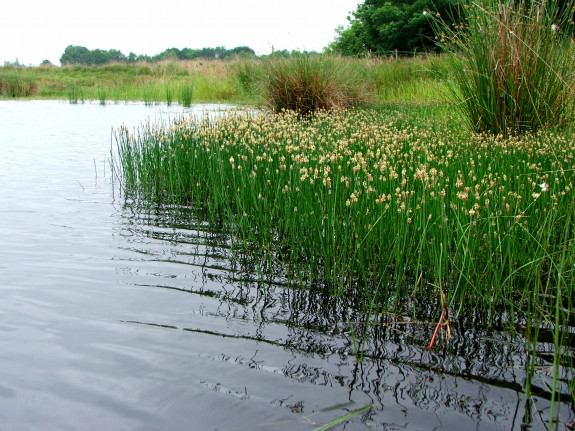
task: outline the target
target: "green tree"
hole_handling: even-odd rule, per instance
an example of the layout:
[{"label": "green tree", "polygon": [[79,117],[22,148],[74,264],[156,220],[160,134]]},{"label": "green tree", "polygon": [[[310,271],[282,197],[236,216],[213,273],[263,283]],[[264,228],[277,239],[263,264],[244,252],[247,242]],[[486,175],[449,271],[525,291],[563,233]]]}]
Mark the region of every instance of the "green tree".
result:
[{"label": "green tree", "polygon": [[227,58],[225,59],[239,57],[244,58],[255,57],[255,51],[252,49],[246,46],[240,46],[228,50],[223,54],[222,58]]},{"label": "green tree", "polygon": [[69,45],[65,50],[63,54],[60,59],[60,63],[63,65],[72,64],[85,64],[88,59],[90,52],[86,47],[80,46]]},{"label": "green tree", "polygon": [[346,29],[338,28],[336,40],[329,46],[328,50],[345,55],[363,55],[368,54],[383,55],[391,51],[396,51],[412,52],[417,50],[434,51],[439,49],[435,43],[432,19],[439,14],[443,20],[449,24],[456,22],[459,18],[457,6],[457,0],[367,0],[353,13],[353,17],[348,17],[350,24]]},{"label": "green tree", "polygon": [[90,50],[82,46],[76,46],[70,45],[65,50],[60,59],[60,63],[63,65],[70,65],[74,64],[83,65],[101,65],[116,62],[123,63],[128,61],[126,56],[121,51],[113,49],[106,51],[107,50],[98,49]]}]

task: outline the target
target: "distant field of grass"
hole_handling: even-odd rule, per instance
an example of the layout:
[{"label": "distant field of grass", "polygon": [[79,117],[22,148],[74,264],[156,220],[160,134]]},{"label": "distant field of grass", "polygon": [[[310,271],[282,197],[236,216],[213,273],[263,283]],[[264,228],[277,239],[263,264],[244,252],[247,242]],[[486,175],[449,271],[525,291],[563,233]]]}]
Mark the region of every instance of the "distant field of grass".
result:
[{"label": "distant field of grass", "polygon": [[[191,102],[217,102],[262,104],[266,102],[266,78],[275,60],[239,60],[235,61],[182,61],[176,62],[124,64],[88,67],[84,66],[16,68],[10,67],[0,67],[0,98],[31,98],[68,100],[73,103],[94,100],[104,103],[126,101],[181,103],[191,94]],[[343,59],[339,62],[350,69],[361,70],[367,84],[375,90],[372,102],[401,101],[414,102],[444,100],[446,92],[438,72],[443,61],[439,56],[422,59]]]},{"label": "distant field of grass", "polygon": [[[87,100],[98,100],[102,102],[133,101],[177,103],[182,99],[182,94],[191,90],[195,102],[238,100],[237,87],[233,75],[229,73],[229,66],[223,62],[189,62],[123,65],[110,65],[94,67],[77,66],[69,67],[0,68],[0,94],[4,97],[61,99],[76,102]],[[10,82],[17,79],[32,83],[33,91],[15,93],[6,91]]]}]

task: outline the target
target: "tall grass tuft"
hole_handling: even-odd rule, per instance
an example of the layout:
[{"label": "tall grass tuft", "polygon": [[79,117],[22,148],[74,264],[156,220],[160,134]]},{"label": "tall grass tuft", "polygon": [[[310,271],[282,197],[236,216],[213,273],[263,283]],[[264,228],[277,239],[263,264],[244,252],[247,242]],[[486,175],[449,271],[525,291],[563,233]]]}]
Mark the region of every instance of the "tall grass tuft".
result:
[{"label": "tall grass tuft", "polygon": [[352,107],[367,104],[372,100],[373,90],[373,84],[366,72],[365,68],[357,67],[357,63],[337,57],[301,55],[292,58],[269,61],[266,65],[265,90],[267,103],[275,113],[285,110],[295,111],[303,116],[318,111],[327,111]]},{"label": "tall grass tuft", "polygon": [[83,103],[85,99],[84,94],[84,92],[82,88],[76,84],[72,84],[68,86],[68,99],[71,104],[78,104],[79,102]]},{"label": "tall grass tuft", "polygon": [[0,95],[2,95],[13,98],[20,97],[29,97],[36,93],[37,89],[37,84],[34,78],[30,76],[26,76],[16,71],[10,71],[12,72],[0,74]]},{"label": "tall grass tuft", "polygon": [[171,105],[173,101],[173,89],[171,85],[169,84],[167,84],[165,88],[166,102],[168,106],[172,106]]},{"label": "tall grass tuft", "polygon": [[240,91],[249,97],[255,96],[260,89],[264,76],[264,70],[260,61],[248,60],[243,60],[234,65],[235,78],[239,86]]},{"label": "tall grass tuft", "polygon": [[99,101],[102,106],[106,105],[106,103],[108,95],[107,89],[103,87],[99,88],[98,89],[98,97]]},{"label": "tall grass tuft", "polygon": [[180,104],[185,107],[190,107],[192,103],[193,89],[192,84],[185,82],[180,85],[178,89],[179,94],[178,95]]},{"label": "tall grass tuft", "polygon": [[439,23],[437,30],[439,41],[453,54],[450,58],[450,68],[454,81],[451,91],[451,95],[463,112],[472,129],[479,132],[504,133],[519,133],[564,125],[572,111],[575,89],[575,66],[573,44],[569,36],[573,30],[571,19],[573,0],[568,0],[559,8],[560,3],[555,0],[544,0],[540,2],[528,0],[488,0],[481,2],[470,0],[463,3],[462,11],[464,24],[453,29]]}]

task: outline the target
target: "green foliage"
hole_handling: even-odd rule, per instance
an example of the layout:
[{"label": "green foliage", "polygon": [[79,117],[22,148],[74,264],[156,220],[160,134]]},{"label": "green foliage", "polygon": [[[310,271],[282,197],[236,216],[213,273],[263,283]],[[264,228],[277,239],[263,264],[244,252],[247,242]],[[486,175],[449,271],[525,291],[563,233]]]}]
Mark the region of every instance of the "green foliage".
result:
[{"label": "green foliage", "polygon": [[[549,429],[558,422],[554,404],[560,396],[575,401],[573,366],[574,359],[572,326],[575,294],[575,246],[573,189],[575,180],[575,141],[571,132],[533,134],[518,138],[477,134],[461,129],[459,117],[447,117],[425,107],[407,108],[403,105],[396,109],[342,111],[316,114],[304,121],[292,111],[274,115],[228,115],[198,119],[183,118],[162,127],[147,124],[133,134],[123,127],[117,134],[118,152],[117,169],[126,199],[194,208],[208,223],[217,220],[229,235],[233,253],[249,252],[259,263],[260,276],[286,277],[291,286],[314,287],[361,302],[370,313],[392,312],[413,315],[413,322],[425,315],[416,304],[435,304],[439,295],[452,320],[472,312],[474,324],[492,321],[494,314],[506,330],[524,332],[527,346],[525,395],[530,398],[532,381],[551,401]],[[554,358],[548,372],[540,372],[543,356]],[[350,417],[346,415],[320,428],[324,430]]]},{"label": "green foliage", "polygon": [[364,407],[350,412],[349,413],[326,424],[318,427],[312,431],[326,431],[343,422],[352,418],[353,417],[366,412],[373,408],[373,405],[368,405]]},{"label": "green foliage", "polygon": [[370,80],[364,69],[356,63],[332,56],[321,56],[302,55],[291,58],[270,61],[266,63],[265,89],[267,103],[275,113],[285,110],[294,111],[301,115],[306,115],[320,110],[327,111],[348,108],[369,103],[373,93]]},{"label": "green foliage", "polygon": [[272,49],[272,52],[268,55],[264,55],[260,58],[270,60],[275,59],[285,59],[305,55],[309,56],[318,55],[319,53],[315,51],[305,51],[307,50],[301,51],[297,50],[277,49]]},{"label": "green foliage", "polygon": [[193,91],[193,87],[192,86],[189,82],[186,82],[181,84],[178,90],[179,90],[179,101],[182,106],[186,107],[190,107],[192,102]]},{"label": "green foliage", "polygon": [[263,70],[262,63],[250,60],[238,62],[235,66],[235,75],[241,91],[250,96],[252,96],[256,93],[259,84],[262,80],[263,76],[262,74]]},{"label": "green foliage", "polygon": [[349,56],[360,56],[368,53],[367,43],[364,32],[364,27],[358,19],[352,19],[348,28],[344,28],[343,26],[338,26],[336,29],[337,36],[335,41],[328,46],[327,51],[328,52]]},{"label": "green foliage", "polygon": [[60,59],[60,63],[63,65],[72,65],[76,64],[87,65],[101,65],[116,62],[126,62],[127,60],[125,56],[120,51],[113,49],[107,51],[99,49],[91,50],[81,46],[76,46],[70,45],[65,50]]},{"label": "green foliage", "polygon": [[335,41],[329,47],[330,51],[345,55],[385,55],[392,51],[411,52],[418,51],[434,51],[438,49],[434,39],[433,25],[430,16],[441,15],[448,24],[458,21],[458,10],[456,0],[413,0],[404,2],[396,0],[367,0],[359,5],[357,11],[353,13],[353,18],[348,17],[350,25],[347,29],[337,28],[338,35]]},{"label": "green foliage", "polygon": [[[532,299],[546,318],[554,316],[556,291],[561,288],[566,310],[572,309],[575,292],[574,235],[570,220],[575,213],[572,188],[575,181],[575,142],[570,134],[542,134],[521,139],[488,136],[462,131],[457,117],[446,120],[421,109],[414,112],[390,109],[379,111],[360,110],[319,113],[303,122],[294,112],[271,115],[230,115],[198,121],[186,118],[161,128],[151,126],[134,135],[123,129],[118,137],[119,157],[124,187],[129,197],[208,209],[227,220],[231,229],[253,247],[265,246],[272,255],[283,247],[289,254],[284,259],[301,280],[330,280],[343,290],[355,277],[390,280],[399,294],[414,295],[414,281],[420,279],[442,290],[453,312],[478,305],[494,311],[502,307],[511,313],[522,312],[525,300]],[[388,303],[390,296],[382,292],[381,305],[402,308],[402,302]]]},{"label": "green foliage", "polygon": [[367,64],[371,65],[369,69],[371,79],[374,83],[378,95],[381,101],[419,102],[443,100],[444,83],[439,79],[435,70],[438,64],[445,62],[438,56],[433,56],[429,58],[397,59],[390,59],[382,61],[366,60]]},{"label": "green foliage", "polygon": [[510,132],[516,133],[560,126],[569,121],[572,114],[575,91],[575,57],[574,44],[570,37],[571,20],[570,12],[574,2],[570,0],[567,5],[553,1],[538,3],[527,0],[488,0],[481,3],[468,2],[463,9],[467,25],[454,29],[444,22],[439,21],[437,31],[446,49],[452,52],[449,65],[455,85],[451,86],[451,96],[463,113],[471,128],[477,131],[506,134]]},{"label": "green foliage", "polygon": [[[18,68],[10,67],[0,67],[0,80],[12,79],[4,76],[17,73],[19,77],[34,82],[33,93],[35,97],[71,100],[90,100],[137,101],[174,103],[180,100],[180,84],[189,83],[194,89],[194,102],[215,102],[230,101],[236,103],[248,103],[260,106],[270,103],[268,88],[271,67],[280,70],[275,64],[294,62],[303,55],[290,53],[287,58],[270,56],[265,59],[240,59],[232,61],[169,61],[157,63],[114,64],[99,66],[35,67]],[[417,103],[444,100],[443,82],[436,78],[440,75],[445,75],[445,61],[439,55],[412,59],[350,58],[329,59],[324,61],[339,69],[329,73],[342,82],[346,76],[355,84],[346,86],[351,90],[364,92],[372,102],[407,101]],[[19,92],[17,97],[25,97],[26,92]],[[319,59],[322,55],[317,53],[314,57]]]},{"label": "green foliage", "polygon": [[80,102],[84,102],[85,98],[84,97],[83,91],[79,86],[75,84],[71,84],[68,89],[68,99],[71,104],[77,104]]},{"label": "green foliage", "polygon": [[139,56],[132,52],[127,56],[118,50],[112,49],[108,51],[98,49],[90,50],[82,46],[76,46],[70,45],[65,50],[60,59],[61,65],[100,65],[112,63],[118,63],[153,62],[202,59],[227,59],[253,57],[255,53],[251,48],[244,46],[227,49],[223,47],[196,49],[185,48],[181,50],[177,48],[170,48],[154,56],[140,55]]},{"label": "green foliage", "polygon": [[0,95],[13,98],[20,97],[28,97],[35,94],[38,86],[35,78],[24,73],[24,70],[14,69],[8,66],[8,72],[0,74]]}]

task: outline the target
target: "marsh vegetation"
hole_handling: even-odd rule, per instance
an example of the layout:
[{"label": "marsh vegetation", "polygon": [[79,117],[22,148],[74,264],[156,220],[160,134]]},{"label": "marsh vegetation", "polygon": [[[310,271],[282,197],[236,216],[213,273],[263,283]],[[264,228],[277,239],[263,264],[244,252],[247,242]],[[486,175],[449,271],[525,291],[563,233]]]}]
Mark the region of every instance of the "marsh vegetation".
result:
[{"label": "marsh vegetation", "polygon": [[[236,78],[244,95],[264,94],[273,115],[229,115],[214,119],[184,118],[162,127],[145,126],[134,132],[118,130],[118,166],[126,196],[141,201],[190,206],[209,220],[221,219],[232,236],[233,249],[253,255],[261,278],[279,270],[293,286],[321,286],[336,296],[359,295],[363,304],[365,328],[376,324],[384,314],[438,322],[430,349],[439,330],[449,334],[449,319],[478,311],[486,328],[496,323],[524,337],[527,353],[525,391],[528,397],[539,378],[552,401],[548,427],[553,428],[554,404],[559,398],[575,400],[573,339],[575,283],[574,183],[575,147],[573,136],[573,42],[564,31],[570,20],[547,4],[511,2],[466,5],[466,24],[454,29],[437,20],[437,32],[453,55],[423,60],[384,61],[301,58],[270,64],[242,63],[236,66]],[[552,358],[549,375],[538,372],[543,347]],[[441,102],[433,106],[422,102],[441,99],[455,101],[457,110]],[[432,308],[414,308],[413,303],[432,303]],[[396,95],[403,102],[393,104]]]},{"label": "marsh vegetation", "polygon": [[319,289],[348,304],[356,320],[348,321],[356,354],[361,358],[371,330],[384,322],[434,322],[435,330],[427,348],[449,344],[450,322],[472,314],[484,329],[496,326],[524,344],[525,381],[522,389],[529,403],[534,390],[552,402],[546,414],[548,428],[556,427],[558,401],[575,403],[574,363],[575,233],[575,165],[574,110],[575,67],[571,17],[551,4],[505,0],[465,4],[462,24],[454,26],[434,18],[438,40],[450,54],[408,59],[345,58],[324,56],[296,56],[289,59],[192,62],[14,70],[0,71],[0,88],[5,97],[61,97],[66,94],[71,103],[92,99],[102,102],[128,100],[189,104],[199,101],[226,101],[259,106],[265,112],[179,118],[163,124],[145,124],[134,130],[116,129],[115,170],[126,202],[193,212],[199,221],[218,225],[229,237],[232,254],[249,258],[258,281],[281,278],[290,288]]},{"label": "marsh vegetation", "polygon": [[[274,82],[279,85],[282,73],[285,79],[298,63],[307,63],[307,69],[300,67],[300,78],[311,79],[312,73],[317,74],[313,79],[316,85],[324,84],[331,86],[332,97],[340,97],[333,83],[349,85],[355,92],[355,102],[374,104],[384,101],[397,100],[418,101],[445,100],[445,85],[438,74],[445,60],[437,56],[412,59],[348,59],[333,57],[300,55],[292,58],[196,61],[166,61],[158,63],[144,63],[97,66],[34,67],[26,68],[0,67],[0,97],[11,98],[37,98],[69,100],[74,103],[93,100],[105,103],[127,101],[143,101],[147,103],[174,103],[180,101],[182,92],[191,91],[192,102],[228,102],[261,106],[273,106],[272,95]],[[28,87],[16,86],[12,82],[26,82]]]}]

